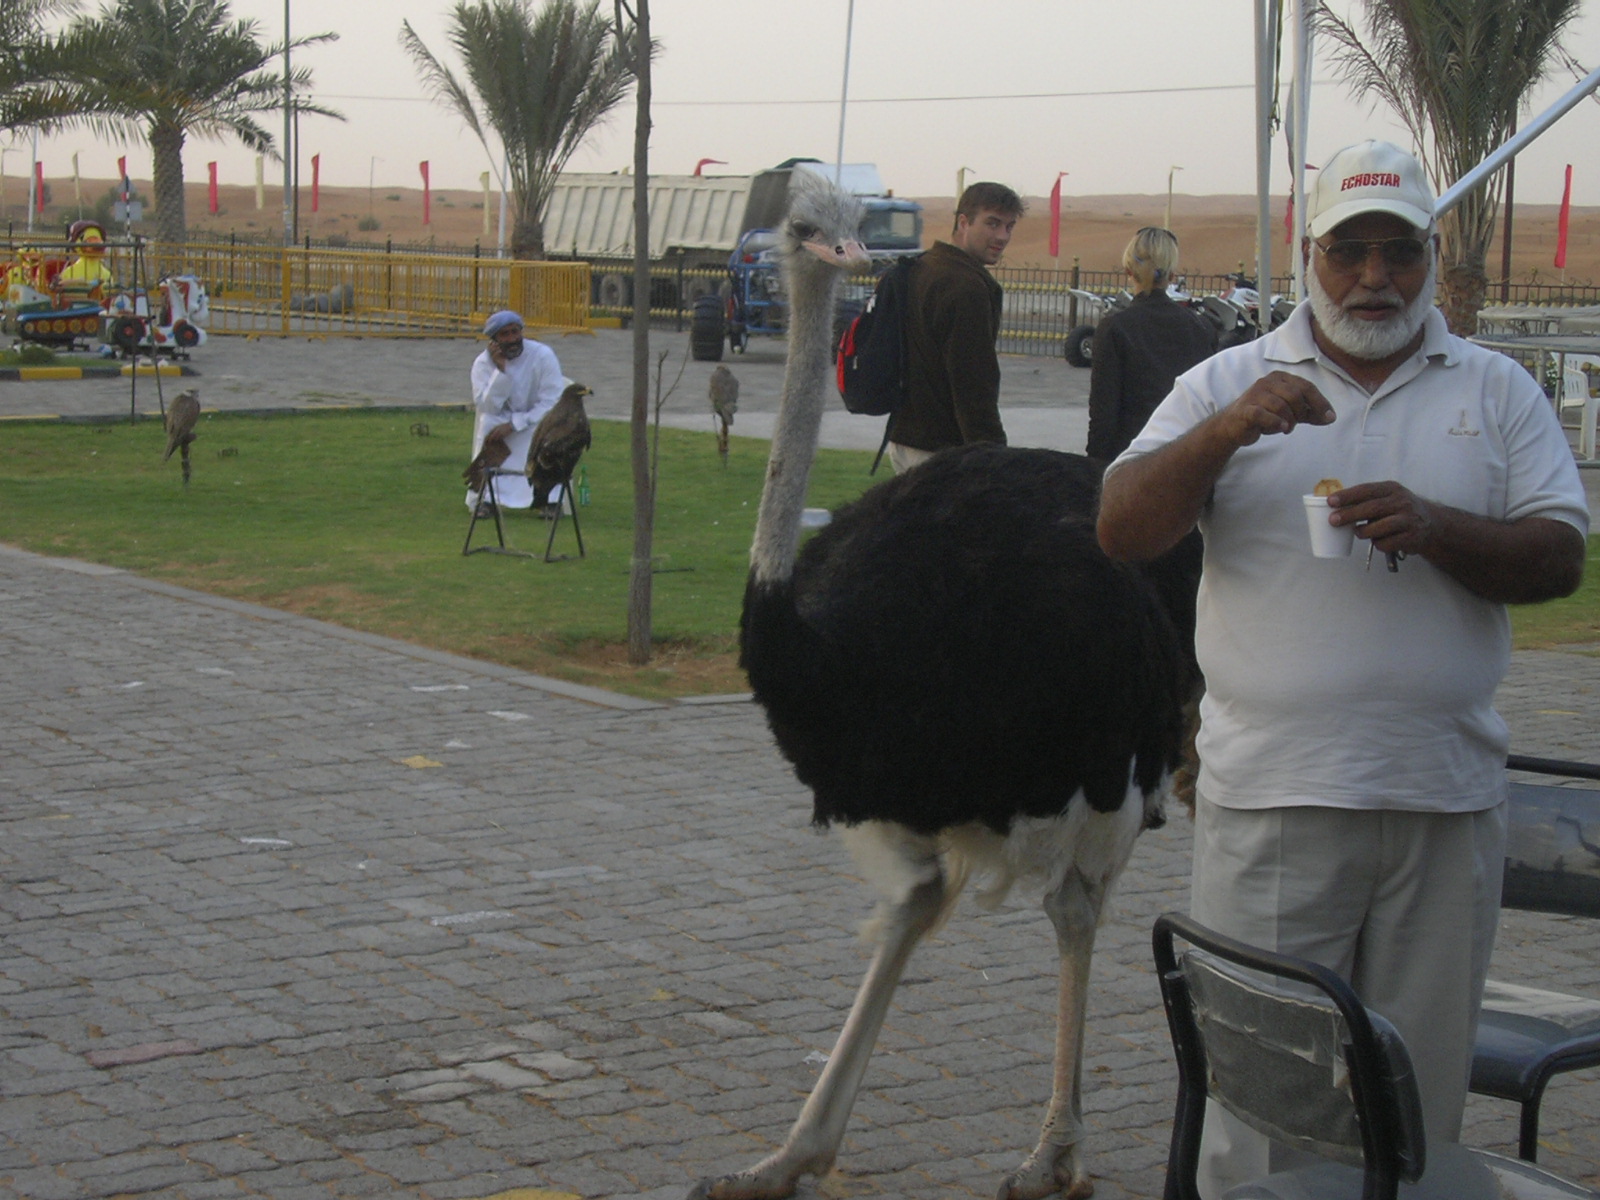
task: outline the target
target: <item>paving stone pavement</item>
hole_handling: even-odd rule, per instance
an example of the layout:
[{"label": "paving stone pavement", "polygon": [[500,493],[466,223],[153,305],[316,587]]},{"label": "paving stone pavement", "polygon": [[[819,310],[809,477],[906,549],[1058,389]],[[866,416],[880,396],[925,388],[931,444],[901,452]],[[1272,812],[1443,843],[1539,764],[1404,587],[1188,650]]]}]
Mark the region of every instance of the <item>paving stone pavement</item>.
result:
[{"label": "paving stone pavement", "polygon": [[[758,710],[743,701],[650,705],[69,561],[0,549],[0,1198],[477,1198],[667,1200],[699,1177],[748,1165],[781,1140],[835,1035],[866,961],[853,931],[872,906],[837,843],[808,829],[809,800],[774,751]],[[1054,935],[1037,907],[1021,902],[992,915],[968,907],[913,959],[833,1174],[802,1185],[801,1197],[987,1197],[1032,1144],[1048,1093],[1054,1012]],[[1175,1077],[1147,945],[1152,917],[1187,904],[1188,821],[1182,816],[1141,840],[1097,949],[1087,1049],[1089,1161],[1104,1200],[1160,1196]],[[457,404],[471,343],[215,339],[195,357],[203,403],[222,409]],[[1600,761],[1600,647],[1518,655],[1500,697],[1520,751]],[[1081,449],[1088,375],[1057,360],[1007,358],[1002,406],[1014,443]],[[1600,995],[1600,938],[1581,922],[1507,913],[1495,957],[1497,975]],[[1544,1161],[1600,1185],[1600,1071],[1558,1080],[1545,1104]],[[115,417],[129,412],[127,383],[5,384],[0,416]],[[627,413],[626,333],[557,341],[566,372],[595,386],[594,416]],[[768,434],[782,377],[776,344],[731,362],[744,387],[735,433]],[[1510,1106],[1474,1099],[1465,1136],[1474,1145],[1515,1146]],[[663,419],[703,428],[706,364],[690,363]],[[824,444],[875,448],[879,423],[831,412]],[[148,381],[138,393],[139,412],[156,410]],[[1600,472],[1584,472],[1595,508]]]},{"label": "paving stone pavement", "polygon": [[[668,1200],[700,1176],[746,1166],[781,1140],[852,998],[866,955],[852,932],[871,904],[835,841],[808,828],[809,801],[774,751],[758,711],[746,701],[649,705],[79,563],[0,549],[0,1198],[59,1200],[153,1195],[180,1200],[341,1200],[364,1197]],[[987,1197],[1032,1144],[1049,1088],[1054,1005],[1053,935],[1038,908],[1024,902],[988,915],[968,906],[912,960],[833,1174],[802,1185],[801,1197]],[[1102,1200],[1160,1196],[1175,1077],[1147,943],[1153,916],[1186,905],[1189,825],[1180,815],[1139,844],[1096,953],[1086,1056],[1088,1154]],[[1520,752],[1600,757],[1600,670],[1591,653],[1518,653],[1501,698]],[[1498,976],[1600,994],[1596,930],[1582,922],[1507,913],[1494,960]],[[1600,1071],[1558,1079],[1546,1103],[1544,1162],[1600,1185]],[[1466,1140],[1505,1150],[1516,1142],[1510,1105],[1473,1100]]]}]

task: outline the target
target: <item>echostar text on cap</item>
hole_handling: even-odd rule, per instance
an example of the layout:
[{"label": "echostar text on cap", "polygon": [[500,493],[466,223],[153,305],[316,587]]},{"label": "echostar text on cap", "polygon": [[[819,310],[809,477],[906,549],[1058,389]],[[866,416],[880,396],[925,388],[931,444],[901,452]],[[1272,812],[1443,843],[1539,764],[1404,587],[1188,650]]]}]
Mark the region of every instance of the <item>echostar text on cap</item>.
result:
[{"label": "echostar text on cap", "polygon": [[1436,200],[1420,162],[1412,154],[1388,142],[1369,140],[1340,149],[1322,165],[1307,199],[1307,231],[1311,237],[1321,237],[1349,219],[1365,213],[1382,212],[1398,216],[1423,234],[1433,228]]}]

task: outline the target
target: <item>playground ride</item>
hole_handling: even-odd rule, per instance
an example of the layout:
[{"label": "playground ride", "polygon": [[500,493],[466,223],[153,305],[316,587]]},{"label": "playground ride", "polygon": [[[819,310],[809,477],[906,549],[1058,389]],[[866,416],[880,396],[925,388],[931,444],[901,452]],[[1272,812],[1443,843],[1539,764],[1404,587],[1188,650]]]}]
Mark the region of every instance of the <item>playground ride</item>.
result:
[{"label": "playground ride", "polygon": [[[37,344],[60,350],[89,349],[93,343],[103,343],[102,354],[187,356],[190,350],[205,343],[209,306],[205,285],[194,275],[164,276],[153,291],[142,286],[143,238],[109,244],[98,222],[80,221],[71,226],[66,243],[32,243],[10,247],[9,261],[0,258],[0,329],[14,337],[17,344]],[[106,250],[114,248],[130,270],[131,286],[121,287]]]}]

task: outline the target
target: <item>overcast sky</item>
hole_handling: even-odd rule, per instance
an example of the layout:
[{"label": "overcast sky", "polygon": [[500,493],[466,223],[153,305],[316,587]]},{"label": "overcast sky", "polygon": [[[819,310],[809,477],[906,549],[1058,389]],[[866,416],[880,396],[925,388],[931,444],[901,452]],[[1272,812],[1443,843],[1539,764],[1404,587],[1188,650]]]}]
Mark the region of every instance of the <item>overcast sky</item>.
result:
[{"label": "overcast sky", "polygon": [[[855,0],[844,157],[878,164],[886,184],[903,196],[951,193],[959,169],[1009,183],[1025,194],[1045,195],[1061,170],[1065,194],[1164,193],[1172,166],[1180,194],[1253,192],[1253,0],[1014,0],[991,7],[973,0]],[[654,68],[653,172],[689,173],[700,157],[726,160],[709,171],[747,174],[796,155],[835,157],[849,0],[651,0],[653,32],[663,47]],[[337,32],[339,41],[305,50],[299,60],[314,69],[316,98],[346,115],[346,122],[305,117],[300,132],[302,186],[309,186],[311,154],[321,154],[322,180],[333,185],[420,186],[418,161],[429,160],[434,187],[475,188],[490,158],[456,116],[420,95],[415,68],[398,43],[401,21],[408,20],[434,52],[454,65],[445,35],[447,0],[290,0],[293,33]],[[1600,205],[1600,103],[1585,101],[1518,159],[1517,199],[1524,202],[1559,202],[1565,163],[1575,164],[1574,203]],[[1316,73],[1308,153],[1310,163],[1365,135],[1405,142],[1404,130],[1385,113],[1354,105],[1325,63]],[[113,177],[118,153],[127,153],[135,180],[149,180],[148,149],[119,148],[80,132],[43,140],[40,151],[47,178],[69,177],[74,150],[84,177]],[[569,169],[611,171],[631,164],[633,117],[631,97],[576,156]],[[213,159],[225,184],[253,182],[254,157],[235,143],[191,141],[185,152],[186,179],[200,183]],[[1586,67],[1600,62],[1600,0],[1589,0],[1566,41]],[[256,19],[267,41],[283,37],[285,0],[232,0],[236,16]],[[1533,109],[1541,112],[1573,85],[1565,74],[1541,88]],[[1273,154],[1274,193],[1287,191],[1287,157],[1280,137]],[[25,172],[25,149],[4,155],[7,175]],[[282,181],[282,167],[268,162],[268,185]],[[1348,11],[1353,0],[1334,0],[1335,11]]]}]

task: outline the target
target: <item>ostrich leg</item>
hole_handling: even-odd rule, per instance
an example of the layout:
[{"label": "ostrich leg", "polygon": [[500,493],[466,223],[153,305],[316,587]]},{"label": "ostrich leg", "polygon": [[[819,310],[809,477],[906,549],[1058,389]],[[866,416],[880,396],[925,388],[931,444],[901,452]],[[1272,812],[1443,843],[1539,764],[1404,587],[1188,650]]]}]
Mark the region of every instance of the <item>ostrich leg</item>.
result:
[{"label": "ostrich leg", "polygon": [[904,900],[894,905],[883,924],[882,937],[830,1058],[781,1149],[747,1170],[700,1182],[689,1194],[689,1200],[779,1200],[792,1195],[801,1174],[824,1175],[834,1162],[855,1099],[894,992],[915,945],[937,919],[945,892],[942,874],[913,888]]},{"label": "ostrich leg", "polygon": [[1106,892],[1091,886],[1075,868],[1056,891],[1046,897],[1044,906],[1057,932],[1060,964],[1053,1090],[1038,1144],[1025,1162],[1002,1182],[997,1200],[1040,1200],[1060,1193],[1069,1198],[1089,1197],[1094,1188],[1081,1161],[1078,1144],[1083,1134],[1081,1115],[1081,1065],[1091,961],[1099,911]]}]

